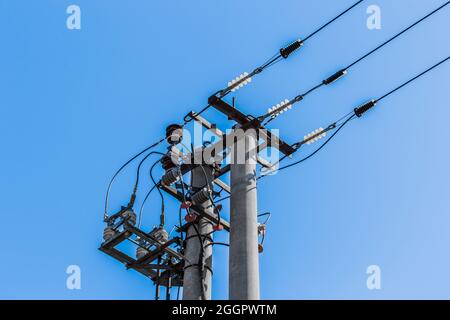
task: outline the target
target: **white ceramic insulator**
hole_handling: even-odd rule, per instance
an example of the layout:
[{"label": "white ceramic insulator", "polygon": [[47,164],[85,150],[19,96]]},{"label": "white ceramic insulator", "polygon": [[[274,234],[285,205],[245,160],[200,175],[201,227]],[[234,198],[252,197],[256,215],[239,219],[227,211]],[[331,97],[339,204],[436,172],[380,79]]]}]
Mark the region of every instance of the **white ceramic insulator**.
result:
[{"label": "white ceramic insulator", "polygon": [[104,241],[107,241],[111,239],[116,233],[116,232],[113,228],[109,227],[107,227],[104,229],[103,236]]},{"label": "white ceramic insulator", "polygon": [[[273,111],[272,117],[274,117],[274,118],[291,109],[292,109],[292,105],[288,99],[285,99],[285,100],[273,107],[268,109],[268,113],[272,113]],[[277,112],[274,112],[275,110]]]},{"label": "white ceramic insulator", "polygon": [[[230,87],[234,85],[239,82],[240,82],[239,84],[231,89],[232,92],[234,92],[238,90],[248,84],[252,81],[252,78],[247,76],[250,75],[246,72],[245,72],[228,83],[228,87]],[[245,78],[247,78],[243,81],[241,81]]]},{"label": "white ceramic insulator", "polygon": [[[326,133],[323,128],[320,128],[316,130],[305,136],[304,135],[304,140],[308,145],[316,142],[323,138],[327,135],[327,131]],[[311,139],[314,135],[315,137]],[[324,133],[321,133],[322,132]]]},{"label": "white ceramic insulator", "polygon": [[139,259],[146,255],[149,251],[144,248],[143,248],[139,246],[136,249],[136,258]]}]

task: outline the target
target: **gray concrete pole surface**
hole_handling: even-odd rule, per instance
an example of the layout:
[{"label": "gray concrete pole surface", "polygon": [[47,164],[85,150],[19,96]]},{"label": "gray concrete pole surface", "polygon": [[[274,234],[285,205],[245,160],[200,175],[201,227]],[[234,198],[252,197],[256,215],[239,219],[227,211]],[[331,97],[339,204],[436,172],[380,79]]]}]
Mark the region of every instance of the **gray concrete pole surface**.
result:
[{"label": "gray concrete pole surface", "polygon": [[231,164],[231,179],[230,240],[229,263],[229,298],[232,300],[259,300],[260,296],[259,279],[259,262],[257,224],[257,199],[256,176],[256,148],[257,144],[256,133],[253,131],[247,131],[243,137],[232,147]]},{"label": "gray concrete pole surface", "polygon": [[[211,300],[212,272],[212,257],[213,245],[205,246],[212,241],[212,233],[213,227],[212,223],[205,219],[200,219],[195,225],[200,235],[210,234],[208,239],[205,240],[202,246],[199,238],[194,226],[189,227],[187,232],[185,252],[184,254],[186,258],[183,282],[183,300]],[[207,183],[211,183],[212,171],[211,167],[203,166],[204,172],[201,167],[196,167],[191,174],[191,183],[194,188],[199,188],[204,187]],[[201,205],[206,212],[213,213],[210,200]],[[203,247],[203,256],[204,270],[202,276],[198,263]],[[207,182],[205,178],[205,171],[209,181]]]}]

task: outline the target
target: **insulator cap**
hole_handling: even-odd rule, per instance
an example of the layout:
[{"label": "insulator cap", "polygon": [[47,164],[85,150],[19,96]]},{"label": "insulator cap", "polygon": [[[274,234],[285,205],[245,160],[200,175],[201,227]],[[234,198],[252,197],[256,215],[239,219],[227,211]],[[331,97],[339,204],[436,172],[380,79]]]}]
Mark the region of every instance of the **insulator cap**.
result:
[{"label": "insulator cap", "polygon": [[221,231],[223,230],[223,226],[220,224],[215,224],[217,225],[213,225],[213,230],[216,231]]},{"label": "insulator cap", "polygon": [[290,54],[291,54],[302,46],[304,42],[300,39],[298,39],[286,47],[280,49],[280,53],[281,55],[284,59],[288,58]]},{"label": "insulator cap", "polygon": [[125,219],[127,219],[128,224],[133,225],[137,224],[136,223],[136,219],[137,217],[133,210],[129,209],[128,209],[122,213],[121,216]]},{"label": "insulator cap", "polygon": [[155,239],[161,243],[165,243],[168,241],[169,237],[168,233],[163,227],[159,227],[154,229],[150,232],[150,236],[151,236]]},{"label": "insulator cap", "polygon": [[257,228],[259,236],[260,235],[264,235],[266,231],[266,225],[264,224],[259,224]]},{"label": "insulator cap", "polygon": [[149,251],[144,248],[143,248],[139,246],[136,249],[136,258],[139,259],[145,256]]},{"label": "insulator cap", "polygon": [[175,124],[170,124],[166,129],[166,138],[167,142],[171,145],[175,145],[182,141],[183,137],[183,128],[181,125]]},{"label": "insulator cap", "polygon": [[349,72],[345,69],[342,69],[334,74],[330,77],[323,81],[324,86],[325,85],[328,85],[338,80],[347,74]]},{"label": "insulator cap", "polygon": [[103,232],[103,240],[106,241],[110,240],[116,233],[116,231],[111,227],[106,227]]},{"label": "insulator cap", "polygon": [[357,117],[360,117],[366,112],[372,108],[376,105],[376,101],[374,100],[372,100],[359,107],[354,109],[354,112]]}]

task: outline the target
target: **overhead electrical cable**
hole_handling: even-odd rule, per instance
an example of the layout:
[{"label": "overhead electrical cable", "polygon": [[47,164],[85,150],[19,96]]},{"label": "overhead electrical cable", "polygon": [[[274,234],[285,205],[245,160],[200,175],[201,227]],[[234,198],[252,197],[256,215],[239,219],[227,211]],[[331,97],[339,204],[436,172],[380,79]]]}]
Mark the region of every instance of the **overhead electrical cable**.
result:
[{"label": "overhead electrical cable", "polygon": [[335,82],[343,77],[348,74],[348,70],[360,62],[367,58],[387,45],[411,29],[440,11],[450,4],[450,1],[448,1],[439,7],[401,31],[366,54],[356,60],[350,64],[346,67],[340,70],[317,85],[313,87],[304,93],[298,95],[294,98],[290,100],[287,99],[273,107],[268,109],[267,113],[257,118],[262,123],[265,119],[269,119],[263,124],[265,126],[271,122],[280,115],[289,110],[293,107],[293,105],[301,101],[309,94],[317,90],[323,86],[329,85]]},{"label": "overhead electrical cable", "polygon": [[[374,99],[354,109],[353,111],[332,124],[326,129],[316,130],[313,135],[305,136],[304,140],[293,145],[292,145],[296,151],[303,145],[312,140],[318,141],[317,140],[324,137],[326,132],[336,129],[332,135],[318,148],[314,152],[302,159],[290,164],[274,170],[262,175],[257,178],[259,180],[267,176],[274,171],[281,171],[297,165],[311,158],[326,146],[336,135],[347,124],[356,117],[360,118],[364,114],[375,106],[379,102],[384,99],[430,72],[439,66],[450,60],[450,55],[448,57],[444,59],[417,75],[377,99]],[[338,125],[339,121],[343,121],[343,124]],[[277,164],[283,160],[282,158]]]},{"label": "overhead electrical cable", "polygon": [[145,204],[148,198],[152,192],[156,187],[156,184],[154,184],[150,190],[149,190],[144,198],[139,211],[138,226],[140,229],[142,219],[142,215]]},{"label": "overhead electrical cable", "polygon": [[[245,75],[245,73],[230,83],[226,88],[219,91],[214,95],[220,94],[218,95],[222,98],[234,91],[243,85],[248,83],[251,81],[251,77],[259,73],[283,59],[287,59],[292,53],[300,48],[305,42],[313,37],[321,31],[340,18],[365,0],[359,0],[335,17],[307,36],[302,40],[297,40],[285,47],[280,49],[278,53],[273,56],[262,65],[254,70],[252,73]],[[115,174],[109,183],[106,195],[105,204],[104,217],[108,217],[108,199],[111,186],[115,178],[119,172],[135,159],[148,150],[156,146],[166,139],[162,138],[151,146],[145,149],[125,163]],[[183,118],[184,122],[182,126],[183,127],[195,119],[191,116],[187,115]],[[208,104],[195,115],[200,115],[212,106]]]},{"label": "overhead electrical cable", "polygon": [[153,176],[153,170],[156,165],[161,161],[159,159],[158,161],[154,163],[150,169],[150,177],[157,190],[160,195],[161,199],[161,206],[160,223],[160,227],[163,227],[165,223],[165,203],[164,196],[160,189],[160,182],[157,183]]},{"label": "overhead electrical cable", "polygon": [[164,138],[163,138],[143,150],[134,156],[122,165],[115,173],[111,179],[108,185],[108,186],[105,199],[104,218],[106,219],[108,216],[108,202],[110,190],[115,179],[122,170],[129,164],[144,153],[151,149],[155,148],[157,146],[166,139]]},{"label": "overhead electrical cable", "polygon": [[343,69],[348,69],[352,67],[368,57],[372,54],[388,44],[394,40],[408,31],[435,14],[446,7],[446,6],[450,4],[450,1],[448,1],[442,5],[414,23],[395,35],[391,38],[364,55],[350,64],[345,68]]},{"label": "overhead electrical cable", "polygon": [[132,208],[134,204],[139,183],[140,173],[141,168],[144,162],[152,155],[156,154],[164,156],[166,154],[157,151],[153,151],[149,153],[140,161],[140,162],[138,165],[136,175],[135,184],[133,190],[128,206],[128,208]]},{"label": "overhead electrical cable", "polygon": [[271,66],[275,64],[283,59],[287,59],[291,54],[299,49],[303,46],[306,41],[310,39],[330,25],[337,20],[343,16],[365,0],[359,0],[351,6],[329,21],[314,31],[302,40],[303,39],[298,39],[287,46],[280,49],[278,53],[273,56],[262,65],[249,73],[245,72],[228,83],[227,87],[219,91],[213,95],[223,98],[231,92],[235,92],[246,85],[251,82],[253,77]]}]

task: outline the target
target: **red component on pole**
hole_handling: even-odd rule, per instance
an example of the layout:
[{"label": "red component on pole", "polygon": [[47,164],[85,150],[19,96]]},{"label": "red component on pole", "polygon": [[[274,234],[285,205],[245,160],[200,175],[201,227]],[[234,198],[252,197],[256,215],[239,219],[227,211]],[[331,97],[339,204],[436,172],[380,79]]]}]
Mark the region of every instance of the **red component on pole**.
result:
[{"label": "red component on pole", "polygon": [[190,213],[185,216],[185,221],[189,223],[194,222],[196,221],[197,217],[198,216],[192,213]]},{"label": "red component on pole", "polygon": [[181,208],[184,209],[189,209],[192,205],[193,204],[189,201],[186,201],[181,203]]},{"label": "red component on pole", "polygon": [[262,253],[264,249],[262,244],[258,244],[258,252],[261,253]]},{"label": "red component on pole", "polygon": [[223,230],[223,226],[220,224],[216,224],[218,225],[213,225],[213,230],[216,231],[221,231]]}]

